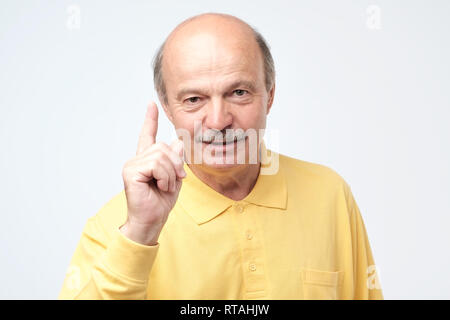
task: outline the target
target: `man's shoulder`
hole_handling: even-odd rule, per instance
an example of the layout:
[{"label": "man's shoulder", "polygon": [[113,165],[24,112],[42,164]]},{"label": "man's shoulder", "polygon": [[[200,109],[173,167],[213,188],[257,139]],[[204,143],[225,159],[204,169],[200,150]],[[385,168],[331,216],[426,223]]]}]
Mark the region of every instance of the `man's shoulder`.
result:
[{"label": "man's shoulder", "polygon": [[286,179],[303,183],[316,183],[339,187],[347,184],[344,178],[334,169],[327,165],[295,158],[283,154],[279,154],[279,163],[285,174]]},{"label": "man's shoulder", "polygon": [[349,202],[352,198],[350,186],[340,173],[329,166],[322,164],[295,158],[279,154],[280,169],[283,170],[286,181],[291,194],[295,194],[299,192],[308,195],[309,198],[324,204],[328,200],[334,201],[339,198]]}]

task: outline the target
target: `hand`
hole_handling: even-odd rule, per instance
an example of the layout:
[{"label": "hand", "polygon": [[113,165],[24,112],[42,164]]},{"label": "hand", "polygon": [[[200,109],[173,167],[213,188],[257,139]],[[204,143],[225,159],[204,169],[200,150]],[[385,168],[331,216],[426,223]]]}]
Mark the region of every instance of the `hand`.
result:
[{"label": "hand", "polygon": [[167,219],[169,214],[176,202],[182,184],[182,180],[186,175],[183,166],[183,143],[179,140],[174,141],[170,146],[161,142],[156,142],[156,137],[158,125],[158,110],[155,103],[151,102],[147,110],[143,127],[140,136],[136,156],[125,163],[122,173],[127,201],[127,222],[119,229],[123,234],[133,241],[146,245],[156,245],[160,233]]}]

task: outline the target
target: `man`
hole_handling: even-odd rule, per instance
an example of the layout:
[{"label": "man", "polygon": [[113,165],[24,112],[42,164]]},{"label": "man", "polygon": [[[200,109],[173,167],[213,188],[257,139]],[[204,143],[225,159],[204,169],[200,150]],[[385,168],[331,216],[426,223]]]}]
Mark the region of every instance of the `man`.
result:
[{"label": "man", "polygon": [[136,154],[123,168],[124,189],[87,222],[71,263],[60,297],[64,299],[383,299],[370,246],[362,218],[349,186],[337,173],[325,166],[283,156],[267,150],[260,135],[274,99],[275,77],[272,56],[261,35],[244,22],[233,16],[209,13],[193,17],[180,24],[168,37],[155,58],[154,67],[155,86],[164,111],[181,138],[170,145],[157,141],[158,109],[153,101],[148,107]]}]

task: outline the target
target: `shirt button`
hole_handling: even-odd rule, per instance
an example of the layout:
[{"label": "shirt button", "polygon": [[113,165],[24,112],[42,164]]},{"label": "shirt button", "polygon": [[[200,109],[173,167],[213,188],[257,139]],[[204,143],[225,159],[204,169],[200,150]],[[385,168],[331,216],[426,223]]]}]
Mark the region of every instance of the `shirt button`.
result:
[{"label": "shirt button", "polygon": [[254,237],[253,236],[250,231],[247,231],[246,237],[249,241],[250,240]]},{"label": "shirt button", "polygon": [[239,204],[238,203],[235,207],[235,209],[238,213],[242,213],[244,210],[243,206]]},{"label": "shirt button", "polygon": [[249,270],[252,271],[256,271],[256,265],[254,263],[250,263],[249,266]]}]

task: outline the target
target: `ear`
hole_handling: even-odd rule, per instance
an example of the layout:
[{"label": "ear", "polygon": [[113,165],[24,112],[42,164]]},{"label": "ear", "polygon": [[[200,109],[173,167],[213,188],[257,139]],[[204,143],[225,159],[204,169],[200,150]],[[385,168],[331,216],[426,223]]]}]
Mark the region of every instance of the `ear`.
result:
[{"label": "ear", "polygon": [[173,125],[173,117],[171,112],[169,108],[168,107],[167,103],[162,99],[161,98],[160,96],[159,98],[160,102],[163,109],[167,117]]},{"label": "ear", "polygon": [[266,114],[268,114],[269,113],[272,106],[274,100],[275,88],[275,80],[268,94],[268,100]]}]

